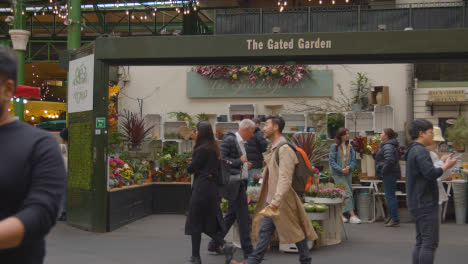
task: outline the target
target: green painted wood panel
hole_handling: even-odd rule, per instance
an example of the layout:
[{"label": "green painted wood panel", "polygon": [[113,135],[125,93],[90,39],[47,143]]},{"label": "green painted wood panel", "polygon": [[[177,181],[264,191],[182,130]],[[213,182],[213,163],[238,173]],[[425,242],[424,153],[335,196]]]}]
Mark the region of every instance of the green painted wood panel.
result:
[{"label": "green painted wood panel", "polygon": [[331,70],[327,71],[313,70],[308,76],[304,76],[303,80],[298,83],[284,85],[280,85],[276,78],[272,83],[268,83],[259,79],[254,85],[245,80],[246,76],[241,77],[241,80],[234,83],[227,79],[210,79],[200,75],[195,72],[187,72],[187,96],[190,98],[238,98],[261,97],[328,97],[333,95],[333,73]]}]

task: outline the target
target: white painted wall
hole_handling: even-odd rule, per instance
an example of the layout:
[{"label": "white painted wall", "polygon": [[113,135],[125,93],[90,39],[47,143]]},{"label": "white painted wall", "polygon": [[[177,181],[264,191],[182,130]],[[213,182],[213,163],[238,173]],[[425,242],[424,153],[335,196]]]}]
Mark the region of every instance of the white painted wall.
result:
[{"label": "white painted wall", "polygon": [[[223,98],[201,99],[189,99],[186,95],[186,74],[193,67],[183,66],[134,66],[128,68],[130,81],[120,84],[122,90],[119,103],[119,110],[127,109],[136,112],[140,111],[136,100],[130,99],[126,96],[134,98],[141,98],[151,95],[143,102],[143,116],[147,114],[162,114],[163,120],[167,120],[167,113],[180,111],[195,114],[203,112],[217,115],[228,114],[228,104],[256,104],[258,114],[270,114],[269,110],[263,105],[283,104],[285,109],[293,107],[295,99],[287,98]],[[366,73],[374,86],[390,86],[390,104],[394,106],[395,112],[395,131],[403,131],[406,115],[407,101],[406,90],[412,77],[412,65],[406,64],[377,64],[367,65],[361,64],[359,65],[333,65],[311,66],[312,69],[326,69],[333,70],[334,92],[336,96],[339,85],[349,92],[351,83],[356,77],[357,72]],[[311,98],[307,101],[319,103],[324,98]]]},{"label": "white painted wall", "polygon": [[[435,125],[439,124],[438,123],[438,119],[441,118],[458,117],[458,112],[455,107],[438,106],[434,108],[434,115],[432,116],[430,111],[430,107],[425,105],[429,98],[429,91],[438,91],[443,89],[452,90],[465,90],[465,97],[468,92],[468,87],[452,87],[448,88],[444,87],[438,88],[419,88],[415,89],[414,94],[414,115],[415,119],[426,119],[430,121]],[[468,107],[466,106],[462,108],[462,113],[465,117],[468,112]]]}]

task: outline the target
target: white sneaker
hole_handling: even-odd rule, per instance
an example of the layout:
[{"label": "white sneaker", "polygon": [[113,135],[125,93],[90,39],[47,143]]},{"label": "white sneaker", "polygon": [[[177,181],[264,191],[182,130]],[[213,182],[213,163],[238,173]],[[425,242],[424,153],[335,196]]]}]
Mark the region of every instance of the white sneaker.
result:
[{"label": "white sneaker", "polygon": [[347,218],[343,216],[342,218],[343,222],[344,223],[348,223],[348,219]]},{"label": "white sneaker", "polygon": [[352,216],[350,219],[350,223],[355,224],[361,224],[361,220],[356,216]]}]

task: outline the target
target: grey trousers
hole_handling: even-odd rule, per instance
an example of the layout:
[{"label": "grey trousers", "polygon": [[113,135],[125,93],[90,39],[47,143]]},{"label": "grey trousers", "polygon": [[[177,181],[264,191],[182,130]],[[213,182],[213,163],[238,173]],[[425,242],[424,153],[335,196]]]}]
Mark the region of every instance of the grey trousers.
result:
[{"label": "grey trousers", "polygon": [[435,252],[438,246],[439,240],[439,232],[440,224],[439,207],[434,207],[432,208],[425,208],[413,210],[411,212],[415,220],[416,226],[416,243],[413,252],[413,264],[433,264],[434,260]]},{"label": "grey trousers", "polygon": [[[267,217],[264,217],[259,233],[259,240],[255,249],[253,253],[249,256],[247,260],[247,264],[258,264],[262,262],[263,258],[276,229],[276,228],[272,219]],[[312,259],[310,255],[309,250],[307,243],[307,239],[296,243],[296,245],[299,251],[299,258],[300,264],[310,264]]]}]

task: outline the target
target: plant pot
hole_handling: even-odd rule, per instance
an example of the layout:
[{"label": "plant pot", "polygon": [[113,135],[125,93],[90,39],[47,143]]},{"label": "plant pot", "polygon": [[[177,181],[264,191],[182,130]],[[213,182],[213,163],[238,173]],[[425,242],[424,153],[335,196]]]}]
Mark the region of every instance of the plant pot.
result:
[{"label": "plant pot", "polygon": [[372,156],[370,155],[364,155],[366,156],[367,174],[368,177],[375,177],[375,162]]},{"label": "plant pot", "polygon": [[321,220],[328,220],[329,213],[328,210],[324,212],[307,212],[309,219],[318,221]]},{"label": "plant pot", "polygon": [[142,185],[144,182],[143,178],[142,180],[138,180],[137,183],[138,185]]},{"label": "plant pot", "polygon": [[310,197],[306,196],[304,198],[307,203],[312,203],[329,204],[338,204],[343,203],[343,198],[326,198]]},{"label": "plant pot", "polygon": [[130,182],[125,182],[124,186],[125,185],[126,186],[130,186]]},{"label": "plant pot", "polygon": [[467,182],[464,180],[453,180],[452,182],[454,198],[455,211],[456,221],[457,224],[465,224],[466,220],[467,196]]},{"label": "plant pot", "polygon": [[122,188],[123,187],[123,183],[119,183],[117,186],[118,188]]},{"label": "plant pot", "polygon": [[359,104],[353,104],[352,107],[352,112],[360,112],[362,109],[362,104],[358,103]]}]

